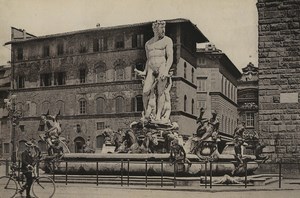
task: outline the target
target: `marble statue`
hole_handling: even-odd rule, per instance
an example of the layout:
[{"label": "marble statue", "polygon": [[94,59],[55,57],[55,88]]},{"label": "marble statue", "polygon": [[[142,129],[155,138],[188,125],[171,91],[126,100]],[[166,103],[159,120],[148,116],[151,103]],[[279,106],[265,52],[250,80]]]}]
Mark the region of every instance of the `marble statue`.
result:
[{"label": "marble statue", "polygon": [[154,36],[150,40],[146,42],[145,47],[147,59],[146,65],[144,71],[140,71],[135,69],[138,75],[145,77],[143,87],[144,118],[147,121],[155,122],[161,124],[166,124],[170,123],[169,117],[171,111],[170,98],[170,94],[169,92],[172,85],[170,69],[172,65],[173,59],[173,43],[171,39],[165,35],[165,29],[166,21],[155,21],[152,25]]}]

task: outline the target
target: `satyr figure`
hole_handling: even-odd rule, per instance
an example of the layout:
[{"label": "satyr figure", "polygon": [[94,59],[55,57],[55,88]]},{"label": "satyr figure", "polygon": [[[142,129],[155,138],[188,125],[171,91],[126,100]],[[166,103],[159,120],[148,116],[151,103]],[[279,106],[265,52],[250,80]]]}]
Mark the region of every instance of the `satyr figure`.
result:
[{"label": "satyr figure", "polygon": [[245,141],[243,136],[245,131],[245,124],[246,123],[242,122],[240,123],[239,123],[234,131],[234,148],[236,157],[239,163],[243,163],[242,156],[242,146],[244,142]]},{"label": "satyr figure", "polygon": [[169,71],[173,61],[173,43],[171,39],[165,35],[165,21],[155,21],[152,26],[154,34],[153,38],[146,42],[145,47],[147,59],[146,65],[144,71],[135,70],[138,74],[145,77],[143,88],[143,100],[145,115],[144,115],[146,120],[151,120],[151,116],[153,116],[156,122],[165,124],[169,122],[169,106],[165,106],[165,102],[169,102],[168,93],[165,93],[166,89],[170,89],[169,85],[171,84]]},{"label": "satyr figure", "polygon": [[49,115],[49,112],[46,113],[48,114],[43,114],[41,117],[41,121],[45,126],[46,130],[44,135],[40,135],[41,139],[45,141],[46,141],[49,146],[49,151],[48,149],[49,155],[53,155],[54,153],[58,154],[62,154],[63,152],[63,148],[59,145],[60,141],[59,138],[62,130],[60,124],[57,119],[60,113],[59,113],[54,116]]}]

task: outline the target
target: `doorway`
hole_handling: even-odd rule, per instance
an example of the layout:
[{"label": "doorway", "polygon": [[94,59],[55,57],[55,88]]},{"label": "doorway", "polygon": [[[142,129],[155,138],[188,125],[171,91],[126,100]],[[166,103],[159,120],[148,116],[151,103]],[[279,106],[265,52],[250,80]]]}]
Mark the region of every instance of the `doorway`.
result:
[{"label": "doorway", "polygon": [[83,153],[83,147],[85,143],[85,141],[82,137],[78,137],[74,139],[75,153]]}]

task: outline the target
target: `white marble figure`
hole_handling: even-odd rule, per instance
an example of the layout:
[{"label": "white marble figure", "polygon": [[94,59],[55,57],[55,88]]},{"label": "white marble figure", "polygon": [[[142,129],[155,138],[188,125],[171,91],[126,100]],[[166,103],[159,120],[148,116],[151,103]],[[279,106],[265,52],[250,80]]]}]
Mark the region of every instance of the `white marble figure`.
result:
[{"label": "white marble figure", "polygon": [[[155,21],[152,25],[154,35],[155,36],[145,43],[145,47],[147,59],[146,65],[144,71],[135,70],[138,74],[145,77],[143,88],[143,97],[144,109],[145,113],[144,115],[146,120],[150,120],[161,124],[165,124],[169,123],[169,118],[171,110],[169,93],[166,94],[166,90],[169,92],[172,84],[170,77],[169,71],[173,61],[173,43],[171,39],[165,35],[165,29],[166,21]],[[150,119],[153,115],[154,120]]]}]

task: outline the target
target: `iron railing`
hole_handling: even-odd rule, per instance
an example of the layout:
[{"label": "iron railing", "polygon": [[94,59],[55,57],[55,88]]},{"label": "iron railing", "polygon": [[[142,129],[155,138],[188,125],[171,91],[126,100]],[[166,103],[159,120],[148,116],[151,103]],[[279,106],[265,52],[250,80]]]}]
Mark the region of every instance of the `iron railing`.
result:
[{"label": "iron railing", "polygon": [[[149,179],[148,168],[150,164],[160,164],[161,172],[159,177],[161,187],[165,186],[166,175],[164,173],[164,160],[158,161],[151,161],[147,160],[141,161],[132,161],[129,159],[120,159],[120,174],[118,175],[120,178],[120,185],[124,186],[125,180],[127,186],[130,186],[130,164],[144,164],[145,166],[144,179],[144,183],[145,187],[149,187]],[[213,164],[223,163],[232,163],[230,162],[219,162],[205,161],[203,162],[193,162],[193,164],[203,164],[205,168],[204,171],[204,184],[202,179],[203,175],[200,176],[199,181],[199,185],[202,184],[204,188],[208,188],[208,182],[210,190],[214,186],[212,181],[213,179]],[[300,163],[285,163],[280,160],[277,162],[270,162],[263,164],[264,166],[269,165],[277,165],[278,169],[277,173],[272,173],[278,175],[278,188],[282,188],[282,165],[300,165]],[[65,185],[68,185],[69,181],[69,176],[68,172],[69,168],[69,161],[60,161],[60,164],[65,164],[65,173],[64,180]],[[96,164],[96,180],[95,182],[98,187],[99,183],[100,183],[99,164],[104,163],[108,163],[105,161],[98,161],[94,162],[87,162]],[[172,177],[173,179],[173,185],[175,189],[177,186],[178,174],[178,163],[173,164],[174,169],[174,173]],[[248,172],[247,167],[250,162],[244,164],[244,172],[245,170],[244,178],[244,187],[247,188],[249,180],[248,179]],[[5,174],[8,175],[9,173],[11,161],[7,160],[0,160],[1,165],[5,164]],[[54,171],[51,172],[53,181],[56,181],[57,176]],[[36,164],[36,171],[38,177],[39,175],[39,163]],[[55,162],[52,163],[53,170],[55,170]],[[124,166],[127,166],[127,171],[125,170]],[[20,175],[20,170],[18,170],[18,175]],[[168,181],[170,181],[170,176],[168,176]],[[71,161],[74,162],[83,162],[81,161]],[[18,161],[18,165],[20,166],[20,161]],[[209,169],[207,168],[209,163]],[[209,175],[209,181],[207,180]]]}]

